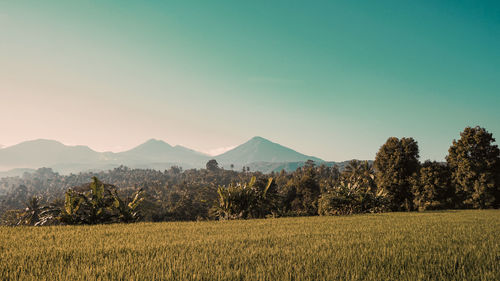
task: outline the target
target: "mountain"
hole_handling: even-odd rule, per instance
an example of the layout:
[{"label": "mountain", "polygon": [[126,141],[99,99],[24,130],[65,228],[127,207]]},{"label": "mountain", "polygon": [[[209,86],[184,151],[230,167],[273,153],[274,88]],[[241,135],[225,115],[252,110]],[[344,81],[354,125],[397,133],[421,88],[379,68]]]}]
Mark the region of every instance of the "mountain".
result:
[{"label": "mountain", "polygon": [[10,147],[0,148],[0,176],[19,175],[37,168],[46,167],[51,168],[55,171],[63,174],[76,173],[84,171],[96,171],[112,169],[121,165],[127,166],[131,168],[137,168],[163,170],[175,165],[187,169],[204,167],[208,160],[215,158],[221,166],[228,169],[232,163],[235,169],[239,169],[243,166],[250,166],[251,170],[265,172],[285,170],[289,171],[301,166],[308,160],[312,160],[318,163],[325,163],[321,159],[305,155],[276,143],[270,141],[261,137],[254,137],[245,143],[229,151],[214,157],[201,153],[179,145],[173,146],[161,140],[152,139],[130,150],[118,153],[108,152],[97,152],[86,146],[68,146],[57,141],[41,139],[23,142]]},{"label": "mountain", "polygon": [[209,160],[209,156],[193,150],[178,145],[176,146],[172,146],[161,140],[151,139],[146,142],[130,150],[116,154],[119,160],[122,160],[122,164],[142,165],[156,163],[177,163],[181,165],[178,166],[183,166],[182,164],[187,164],[196,167],[201,167]]},{"label": "mountain", "polygon": [[312,160],[316,162],[322,162],[324,161],[316,157],[304,155],[294,150],[268,140],[258,136],[253,138],[241,145],[216,157],[215,158],[221,166],[226,167],[232,164],[239,168],[240,167],[247,164],[259,162],[281,163],[288,162],[304,162],[308,160]]},{"label": "mountain", "polygon": [[0,169],[5,170],[17,168],[32,168],[47,167],[58,164],[65,163],[93,163],[105,159],[104,155],[85,146],[67,146],[59,142],[51,140],[39,139],[38,140],[28,141],[12,146],[0,149]]},{"label": "mountain", "polygon": [[204,167],[205,163],[209,160],[209,156],[181,146],[172,146],[163,141],[152,139],[128,151],[118,153],[108,152],[97,152],[86,146],[68,146],[53,140],[37,139],[39,140],[28,141],[12,146],[0,149],[0,171],[9,171],[0,173],[0,176],[18,175],[23,173],[25,169],[36,169],[42,167],[49,167],[62,174],[75,173],[83,171],[95,171],[112,169],[121,165],[125,165],[134,168],[147,168],[163,170],[175,165],[186,169]]}]

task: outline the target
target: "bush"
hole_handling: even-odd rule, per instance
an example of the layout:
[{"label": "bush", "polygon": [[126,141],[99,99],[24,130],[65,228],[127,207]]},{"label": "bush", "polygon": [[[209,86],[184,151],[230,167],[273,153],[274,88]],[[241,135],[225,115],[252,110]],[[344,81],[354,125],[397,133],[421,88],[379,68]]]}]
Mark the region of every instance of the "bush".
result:
[{"label": "bush", "polygon": [[346,215],[364,213],[373,213],[382,212],[386,210],[387,203],[385,198],[381,193],[375,194],[370,191],[362,191],[357,185],[345,184],[343,183],[338,186],[329,190],[322,194],[318,202],[318,215]]}]

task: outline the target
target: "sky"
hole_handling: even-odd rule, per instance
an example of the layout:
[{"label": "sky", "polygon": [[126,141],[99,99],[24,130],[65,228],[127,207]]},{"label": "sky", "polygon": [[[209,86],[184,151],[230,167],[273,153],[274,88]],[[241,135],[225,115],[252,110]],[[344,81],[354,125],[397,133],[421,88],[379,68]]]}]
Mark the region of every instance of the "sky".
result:
[{"label": "sky", "polygon": [[373,159],[380,146],[391,136],[415,138],[419,142],[421,159],[443,160],[451,143],[466,126],[481,126],[500,138],[500,1],[221,1],[44,1],[0,1],[0,145],[9,145],[38,138],[53,139],[72,145],[87,145],[97,151],[124,151],[152,138],[214,154],[243,143],[254,136],[261,136],[306,154],[333,161],[353,159]]}]

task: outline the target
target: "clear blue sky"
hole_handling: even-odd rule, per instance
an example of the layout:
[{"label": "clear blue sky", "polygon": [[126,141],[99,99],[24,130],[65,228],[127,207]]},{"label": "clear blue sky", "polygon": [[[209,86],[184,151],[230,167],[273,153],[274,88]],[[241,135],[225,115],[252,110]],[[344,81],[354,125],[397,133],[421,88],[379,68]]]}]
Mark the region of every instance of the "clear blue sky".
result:
[{"label": "clear blue sky", "polygon": [[260,136],[326,160],[373,159],[379,147],[391,136],[412,136],[420,143],[421,159],[443,160],[451,142],[465,126],[481,125],[500,138],[500,1],[174,1],[0,1],[0,144],[10,145],[29,139],[44,138],[55,139],[67,144],[85,144],[98,151],[127,149],[152,137],[204,151],[237,145],[256,135]]}]

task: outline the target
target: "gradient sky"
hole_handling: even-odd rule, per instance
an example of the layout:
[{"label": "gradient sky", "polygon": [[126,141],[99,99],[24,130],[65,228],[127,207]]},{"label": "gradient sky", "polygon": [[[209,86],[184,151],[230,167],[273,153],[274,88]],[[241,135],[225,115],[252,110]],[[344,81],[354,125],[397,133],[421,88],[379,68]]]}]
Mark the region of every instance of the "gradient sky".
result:
[{"label": "gradient sky", "polygon": [[257,135],[326,160],[373,159],[379,147],[391,136],[412,136],[420,143],[421,159],[443,160],[451,143],[465,126],[482,125],[500,139],[500,1],[242,1],[159,1],[0,1],[0,144],[11,145],[26,140],[41,138],[55,139],[67,144],[85,144],[98,151],[123,151],[152,137],[204,151],[237,145]]}]

